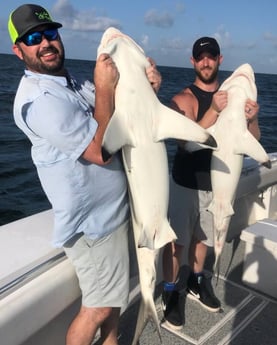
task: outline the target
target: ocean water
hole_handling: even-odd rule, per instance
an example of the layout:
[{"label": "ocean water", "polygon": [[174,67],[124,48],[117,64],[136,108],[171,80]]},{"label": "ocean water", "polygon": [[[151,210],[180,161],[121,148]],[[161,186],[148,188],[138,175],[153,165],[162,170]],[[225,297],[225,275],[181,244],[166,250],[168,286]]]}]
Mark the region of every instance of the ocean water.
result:
[{"label": "ocean water", "polygon": [[[45,196],[37,176],[36,170],[32,162],[30,154],[30,142],[22,132],[15,126],[12,114],[13,101],[19,81],[22,75],[24,67],[22,63],[16,56],[7,54],[0,54],[0,175],[0,225],[4,224],[50,208],[50,205]],[[269,74],[256,74],[256,82],[258,90],[258,100],[260,107],[259,121],[262,135],[261,142],[267,152],[277,152],[277,74],[273,75]],[[194,69],[168,67],[160,66],[158,70],[162,73],[163,82],[158,95],[162,103],[168,105],[172,97],[185,86],[194,80]],[[66,60],[66,64],[71,73],[78,78],[86,77],[89,80],[92,76],[94,62],[89,61],[71,60]],[[167,144],[169,163],[170,168],[172,159],[176,147],[174,140],[169,140]],[[230,75],[230,72],[224,71],[220,71],[220,78],[221,82]]]}]

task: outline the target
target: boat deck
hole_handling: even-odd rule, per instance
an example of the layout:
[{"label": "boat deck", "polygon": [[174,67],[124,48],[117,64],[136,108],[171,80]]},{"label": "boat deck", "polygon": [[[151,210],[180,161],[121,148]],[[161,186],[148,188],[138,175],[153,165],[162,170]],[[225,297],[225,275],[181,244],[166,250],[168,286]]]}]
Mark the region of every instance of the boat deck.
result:
[{"label": "boat deck", "polygon": [[[245,242],[238,239],[236,239],[230,243],[226,243],[221,261],[221,268],[218,282],[215,277],[211,277],[215,292],[222,304],[222,311],[217,313],[212,313],[206,310],[197,302],[187,297],[185,305],[185,325],[181,331],[175,332],[166,328],[163,324],[161,330],[162,344],[167,345],[201,345],[221,345],[225,344],[240,345],[272,345],[276,344],[277,334],[277,300],[271,297],[256,291],[248,287],[242,282],[243,258],[245,250]],[[121,317],[119,336],[119,345],[130,345],[134,332],[139,304],[138,300],[131,305]],[[153,322],[149,320],[140,338],[140,345],[160,345],[161,343]],[[161,321],[163,314],[160,305],[161,293],[161,284],[156,289],[156,307]],[[207,269],[211,266],[212,260],[212,253],[207,260]],[[186,268],[184,265],[182,277],[186,276]],[[210,270],[205,273],[209,274]]]}]

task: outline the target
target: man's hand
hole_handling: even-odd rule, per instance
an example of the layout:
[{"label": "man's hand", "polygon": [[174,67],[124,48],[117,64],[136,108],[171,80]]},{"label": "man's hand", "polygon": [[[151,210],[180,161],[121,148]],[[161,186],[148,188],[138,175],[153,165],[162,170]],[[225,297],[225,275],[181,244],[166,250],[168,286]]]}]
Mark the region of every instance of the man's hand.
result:
[{"label": "man's hand", "polygon": [[115,89],[117,83],[119,78],[119,73],[116,66],[111,57],[107,54],[102,53],[97,59],[94,71],[94,82],[96,90],[99,89],[105,89],[109,90],[111,89]]},{"label": "man's hand", "polygon": [[250,99],[247,99],[245,106],[245,115],[248,122],[249,123],[255,121],[257,119],[259,110],[259,106],[258,103]]},{"label": "man's hand", "polygon": [[161,84],[162,79],[160,74],[156,67],[156,65],[153,59],[149,58],[148,57],[148,61],[149,61],[151,65],[146,69],[146,73],[147,77],[153,88],[156,93],[158,92]]},{"label": "man's hand", "polygon": [[221,90],[223,91],[219,91],[214,94],[213,97],[211,105],[212,109],[219,114],[227,105],[228,101],[228,96],[227,91],[225,91]]}]

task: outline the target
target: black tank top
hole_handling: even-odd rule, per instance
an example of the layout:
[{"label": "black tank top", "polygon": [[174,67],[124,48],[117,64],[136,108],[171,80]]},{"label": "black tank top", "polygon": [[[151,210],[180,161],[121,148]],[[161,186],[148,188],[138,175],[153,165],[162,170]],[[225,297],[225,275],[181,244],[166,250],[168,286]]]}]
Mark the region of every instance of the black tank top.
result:
[{"label": "black tank top", "polygon": [[[202,190],[211,191],[210,165],[211,159],[212,150],[208,149],[203,149],[198,151],[192,152],[188,152],[180,147],[179,145],[174,159],[172,171],[172,175],[175,182],[180,185],[184,186],[188,188]],[[197,122],[201,120],[205,113],[209,108],[211,104],[213,95],[216,92],[207,92],[202,90],[193,84],[188,87],[197,98],[199,107],[198,106]]]}]

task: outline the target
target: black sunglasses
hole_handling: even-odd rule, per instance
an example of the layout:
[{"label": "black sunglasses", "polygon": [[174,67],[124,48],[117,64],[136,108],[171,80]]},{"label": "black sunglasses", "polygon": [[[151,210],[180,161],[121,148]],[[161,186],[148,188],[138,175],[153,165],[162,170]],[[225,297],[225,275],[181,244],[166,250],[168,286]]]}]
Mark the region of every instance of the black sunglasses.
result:
[{"label": "black sunglasses", "polygon": [[28,46],[32,46],[40,44],[42,41],[43,37],[49,41],[52,41],[57,39],[58,37],[58,30],[56,29],[47,29],[49,30],[39,31],[35,32],[24,35],[19,41],[23,42],[24,44]]}]

